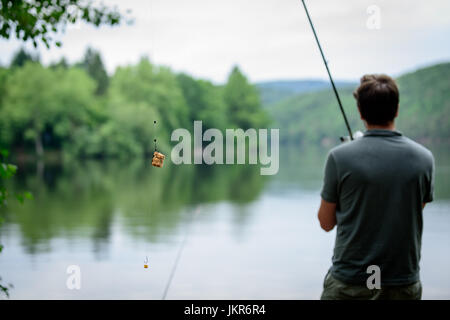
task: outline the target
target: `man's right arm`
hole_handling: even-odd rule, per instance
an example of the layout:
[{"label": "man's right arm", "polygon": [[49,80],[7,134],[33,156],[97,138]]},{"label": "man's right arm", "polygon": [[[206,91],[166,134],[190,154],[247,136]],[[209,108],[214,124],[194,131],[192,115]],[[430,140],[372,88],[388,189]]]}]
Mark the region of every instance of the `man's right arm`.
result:
[{"label": "man's right arm", "polygon": [[321,228],[328,232],[333,229],[336,224],[336,210],[338,199],[338,175],[335,160],[332,154],[333,153],[329,153],[326,163],[324,173],[324,180],[322,189],[321,194],[321,204],[319,209],[318,216],[320,222]]},{"label": "man's right arm", "polygon": [[322,198],[320,207],[318,213],[318,218],[322,229],[327,232],[331,231],[337,223],[336,218],[336,203],[332,203],[323,199]]}]

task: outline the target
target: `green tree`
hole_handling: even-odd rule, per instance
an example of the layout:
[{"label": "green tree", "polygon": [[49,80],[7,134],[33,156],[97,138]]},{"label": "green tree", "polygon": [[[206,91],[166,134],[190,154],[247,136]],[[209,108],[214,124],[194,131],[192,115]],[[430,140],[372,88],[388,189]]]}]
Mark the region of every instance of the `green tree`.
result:
[{"label": "green tree", "polygon": [[51,71],[36,63],[28,63],[20,69],[15,69],[8,79],[6,85],[6,91],[1,112],[1,117],[4,141],[11,144],[17,137],[22,136],[27,140],[34,140],[36,154],[41,157],[44,151],[42,141],[42,133],[46,124],[49,120],[52,101],[49,88],[58,80],[53,75]]},{"label": "green tree", "polygon": [[[188,125],[188,120],[189,111],[175,75],[169,69],[153,65],[144,57],[137,65],[118,68],[113,76],[105,99],[101,99],[101,103],[97,102],[97,107],[89,114],[96,119],[72,132],[70,148],[65,149],[75,155],[85,157],[120,157],[139,156],[153,151],[153,139],[157,139],[159,149],[164,149],[168,147],[169,136],[171,131],[176,128]],[[156,132],[153,121],[157,121]]]},{"label": "green tree", "polygon": [[64,56],[59,61],[51,63],[49,66],[49,67],[55,69],[55,68],[59,68],[68,69],[69,68],[69,64]]},{"label": "green tree", "polygon": [[88,48],[84,56],[83,60],[78,65],[85,70],[97,83],[96,94],[101,95],[105,94],[109,84],[109,78],[104,66],[99,52],[91,48]]},{"label": "green tree", "polygon": [[244,129],[253,128],[259,128],[267,126],[269,122],[268,116],[262,108],[258,91],[254,86],[250,84],[246,78],[236,65],[232,70],[228,78],[228,80],[224,88],[224,100],[226,104],[228,114],[230,115],[232,124]]},{"label": "green tree", "polygon": [[[0,66],[0,111],[2,107],[2,103],[5,93],[6,93],[5,88],[7,78],[10,72],[9,69],[5,68]],[[1,142],[1,136],[0,138],[0,144]],[[1,133],[1,128],[0,131]]]},{"label": "green tree", "polygon": [[[150,129],[148,132],[149,138],[155,137],[156,134],[161,147],[168,144],[164,141],[169,141],[170,132],[177,128],[189,126],[189,110],[175,75],[168,68],[155,66],[151,64],[147,58],[143,58],[136,66],[130,66],[117,69],[111,81],[110,92],[110,105],[113,110],[119,108],[125,109],[129,108],[140,109],[140,112],[148,112],[149,117],[136,119],[135,123]],[[157,121],[156,132],[154,132],[153,124],[153,120]],[[141,137],[138,141],[145,143]],[[148,150],[149,145],[142,146]],[[120,112],[129,112],[124,110]],[[144,111],[147,109],[152,111]]]},{"label": "green tree", "polygon": [[93,94],[95,87],[94,81],[82,70],[74,68],[66,70],[62,68],[54,69],[47,68],[35,63],[27,63],[23,68],[15,69],[6,81],[6,93],[0,113],[0,120],[4,141],[9,144],[21,139],[33,142],[37,157],[42,157],[44,153],[44,146],[42,138],[43,131],[50,128],[56,138],[62,141],[69,142],[72,134],[79,127],[89,121],[88,113],[94,103]]},{"label": "green tree", "polygon": [[24,48],[20,48],[19,50],[13,57],[10,64],[11,68],[16,67],[21,67],[28,61],[35,62],[39,62],[39,56],[27,52]]},{"label": "green tree", "polygon": [[71,149],[77,131],[82,130],[86,126],[94,127],[97,123],[97,119],[102,116],[101,114],[99,103],[95,98],[94,94],[96,86],[95,81],[88,76],[85,71],[73,67],[68,69],[60,68],[53,71],[54,76],[59,80],[53,86],[52,94],[50,98],[53,102],[51,106],[49,122],[46,127],[51,129],[54,138],[65,150]]},{"label": "green tree", "polygon": [[180,87],[182,91],[187,104],[189,108],[189,118],[191,123],[195,120],[202,120],[204,128],[225,128],[229,121],[227,116],[226,107],[223,98],[222,92],[219,87],[214,86],[211,82],[203,80],[197,80],[186,74],[178,74],[177,79]]}]

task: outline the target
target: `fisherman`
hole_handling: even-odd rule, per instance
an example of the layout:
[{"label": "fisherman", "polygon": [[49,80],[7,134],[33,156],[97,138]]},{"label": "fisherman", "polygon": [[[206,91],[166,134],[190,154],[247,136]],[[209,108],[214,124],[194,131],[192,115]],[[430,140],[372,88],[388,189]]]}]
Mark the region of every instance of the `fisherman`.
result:
[{"label": "fisherman", "polygon": [[[331,150],[326,161],[320,208],[318,214],[321,227],[327,232],[337,226],[337,233],[331,267],[325,277],[321,299],[421,299],[422,288],[419,276],[419,266],[423,221],[422,215],[425,204],[433,200],[434,160],[432,153],[424,147],[406,137],[395,128],[395,119],[398,115],[399,103],[399,92],[395,81],[387,75],[365,75],[354,94],[361,119],[367,129],[362,137],[336,147]],[[379,270],[380,286],[374,288],[368,285],[368,269],[374,266]]]}]

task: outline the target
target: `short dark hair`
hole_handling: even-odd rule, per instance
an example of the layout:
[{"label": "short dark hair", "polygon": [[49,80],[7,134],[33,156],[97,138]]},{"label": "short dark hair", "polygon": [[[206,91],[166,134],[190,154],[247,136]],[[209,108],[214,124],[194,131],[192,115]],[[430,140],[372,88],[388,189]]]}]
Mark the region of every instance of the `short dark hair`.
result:
[{"label": "short dark hair", "polygon": [[384,74],[373,74],[371,75],[365,75],[361,78],[360,85],[353,94],[356,100],[363,119],[367,121],[367,123],[374,125],[385,125],[394,120],[398,110],[399,100],[399,93],[398,88],[394,80],[390,77]]}]

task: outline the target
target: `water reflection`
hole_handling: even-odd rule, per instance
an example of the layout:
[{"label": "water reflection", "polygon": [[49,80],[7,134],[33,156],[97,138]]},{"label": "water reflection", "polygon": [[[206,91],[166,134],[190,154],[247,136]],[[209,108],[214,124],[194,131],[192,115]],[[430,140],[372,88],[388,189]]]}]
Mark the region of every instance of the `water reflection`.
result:
[{"label": "water reflection", "polygon": [[[192,165],[176,166],[169,163],[162,169],[156,169],[150,166],[149,162],[138,159],[131,161],[83,161],[67,160],[61,163],[44,164],[22,166],[12,188],[16,190],[32,190],[36,200],[26,202],[22,205],[13,204],[2,213],[6,216],[6,220],[17,224],[23,237],[21,241],[29,254],[49,250],[48,241],[56,237],[63,237],[69,240],[82,237],[92,239],[94,253],[104,252],[107,248],[113,221],[119,217],[126,232],[136,238],[152,242],[156,242],[176,231],[177,226],[186,219],[185,210],[200,204],[226,202],[234,203],[233,217],[234,225],[242,230],[248,222],[252,213],[244,207],[258,198],[269,180],[274,179],[273,194],[282,194],[293,188],[300,188],[307,191],[316,191],[320,189],[322,176],[323,165],[327,150],[322,148],[300,148],[281,146],[280,172],[275,177],[261,176],[258,166],[241,165],[227,166],[198,166]],[[436,158],[435,199],[450,199],[450,157],[445,148],[432,148]]]},{"label": "water reflection", "polygon": [[[239,207],[255,200],[264,188],[267,178],[261,175],[257,166],[168,166],[162,169],[155,169],[146,161],[136,160],[131,162],[109,161],[71,161],[60,164],[46,164],[42,173],[32,167],[27,167],[21,172],[12,188],[17,190],[26,189],[33,191],[36,200],[21,205],[13,204],[8,208],[7,221],[16,223],[19,227],[24,247],[30,254],[48,250],[48,240],[61,236],[69,240],[79,237],[88,237],[93,241],[93,252],[105,252],[114,219],[120,218],[125,231],[134,237],[152,242],[159,242],[160,238],[172,232],[185,218],[182,210],[200,204],[227,201],[235,204]],[[236,224],[242,226],[249,219],[249,210],[234,210]]]}]

